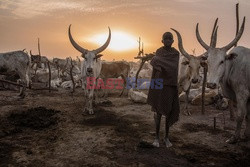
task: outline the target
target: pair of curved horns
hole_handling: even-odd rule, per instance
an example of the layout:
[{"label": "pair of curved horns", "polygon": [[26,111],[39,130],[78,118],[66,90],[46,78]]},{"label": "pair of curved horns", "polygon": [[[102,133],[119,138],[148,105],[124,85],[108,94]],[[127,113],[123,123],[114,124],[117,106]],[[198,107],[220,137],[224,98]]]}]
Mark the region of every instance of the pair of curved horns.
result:
[{"label": "pair of curved horns", "polygon": [[[71,34],[71,23],[69,26],[68,33],[69,39],[71,43],[74,47],[74,48],[83,54],[86,54],[84,53],[88,52],[88,50],[82,47],[76,43]],[[108,46],[110,42],[111,38],[111,31],[109,27],[108,26],[109,31],[109,35],[108,38],[104,44],[104,45],[99,48],[92,51],[93,52],[96,54],[100,53],[105,50]]]},{"label": "pair of curved horns", "polygon": [[[204,48],[207,50],[210,48],[214,48],[216,47],[217,37],[217,28],[218,30],[217,22],[217,18],[214,26],[214,29],[212,34],[210,46],[207,45],[202,39],[199,32],[199,23],[197,23],[196,28],[196,37],[198,41],[203,47]],[[221,48],[227,51],[228,50],[231,48],[238,42],[242,35],[244,31],[245,23],[245,17],[244,17],[240,30],[237,34],[233,41],[231,42],[227,45]]]}]

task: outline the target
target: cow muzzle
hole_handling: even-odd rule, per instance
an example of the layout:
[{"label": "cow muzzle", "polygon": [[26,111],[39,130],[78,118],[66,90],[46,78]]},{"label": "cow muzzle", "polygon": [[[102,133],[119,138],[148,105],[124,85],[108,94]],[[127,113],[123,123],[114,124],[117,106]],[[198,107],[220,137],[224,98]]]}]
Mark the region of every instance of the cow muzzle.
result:
[{"label": "cow muzzle", "polygon": [[92,76],[93,74],[93,68],[87,68],[87,76]]},{"label": "cow muzzle", "polygon": [[192,83],[194,83],[194,84],[198,82],[200,80],[196,79],[192,79]]},{"label": "cow muzzle", "polygon": [[207,83],[207,87],[211,89],[215,89],[217,86],[217,84],[215,83]]}]

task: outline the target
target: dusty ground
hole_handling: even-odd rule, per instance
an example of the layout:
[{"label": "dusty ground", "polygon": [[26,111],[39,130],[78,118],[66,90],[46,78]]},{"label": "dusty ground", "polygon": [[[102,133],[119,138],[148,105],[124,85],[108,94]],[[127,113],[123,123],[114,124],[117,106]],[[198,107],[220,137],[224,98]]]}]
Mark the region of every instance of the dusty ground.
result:
[{"label": "dusty ground", "polygon": [[[98,104],[95,108],[96,115],[91,116],[82,114],[84,103],[83,92],[79,88],[73,97],[69,90],[62,90],[49,93],[48,91],[28,91],[28,96],[24,99],[20,99],[16,98],[17,92],[7,91],[0,91],[0,166],[182,166],[250,166],[250,142],[243,142],[233,145],[225,143],[226,139],[232,135],[235,123],[229,120],[229,112],[225,111],[226,118],[224,126],[222,111],[215,110],[212,106],[206,106],[206,116],[200,115],[200,107],[195,106],[191,106],[192,117],[181,115],[180,121],[170,129],[170,139],[174,145],[171,149],[166,149],[162,142],[160,148],[151,148],[146,142],[153,142],[154,136],[153,114],[150,110],[150,106],[143,104],[136,104],[132,102],[126,97],[118,97],[118,93],[113,93],[108,99],[111,103]],[[215,116],[217,119],[217,129],[213,130],[213,122]],[[161,137],[164,136],[162,128]],[[162,121],[162,127],[164,126],[164,121]]]}]

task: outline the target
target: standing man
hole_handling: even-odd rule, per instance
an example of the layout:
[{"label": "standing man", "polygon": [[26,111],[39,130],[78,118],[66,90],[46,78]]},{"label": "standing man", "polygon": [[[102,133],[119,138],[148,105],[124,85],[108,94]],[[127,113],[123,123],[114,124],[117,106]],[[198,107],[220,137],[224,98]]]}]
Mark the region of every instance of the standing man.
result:
[{"label": "standing man", "polygon": [[177,86],[178,82],[178,74],[179,56],[179,52],[175,48],[171,47],[174,41],[172,33],[167,32],[163,34],[162,39],[163,46],[156,51],[156,56],[154,56],[150,63],[153,67],[153,70],[151,80],[151,86],[156,79],[163,79],[163,89],[154,89],[150,87],[148,95],[147,103],[151,105],[154,113],[154,117],[156,129],[156,137],[153,144],[155,147],[159,147],[159,136],[160,124],[162,115],[164,115],[166,120],[165,125],[165,138],[164,140],[167,148],[173,146],[169,140],[169,129],[174,123],[178,121],[179,117],[180,109],[179,103],[178,88]]}]

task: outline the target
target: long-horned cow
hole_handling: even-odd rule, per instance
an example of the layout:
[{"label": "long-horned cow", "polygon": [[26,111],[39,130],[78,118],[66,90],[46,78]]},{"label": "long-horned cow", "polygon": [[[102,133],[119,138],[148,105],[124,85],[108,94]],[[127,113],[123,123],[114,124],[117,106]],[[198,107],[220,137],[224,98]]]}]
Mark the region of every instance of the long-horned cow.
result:
[{"label": "long-horned cow", "polygon": [[23,51],[12,51],[14,52],[0,53],[0,74],[8,75],[9,73],[14,72],[18,74],[20,78],[23,85],[23,87],[20,92],[20,96],[23,97],[25,96],[25,91],[27,86],[30,86],[29,69],[30,71],[30,62],[28,54],[27,54]]},{"label": "long-horned cow", "polygon": [[172,29],[177,35],[178,39],[178,43],[179,51],[181,52],[183,56],[180,57],[179,71],[178,80],[179,88],[179,92],[184,91],[186,95],[185,102],[185,107],[184,114],[188,115],[192,115],[191,114],[188,110],[188,99],[190,88],[192,83],[195,84],[200,81],[201,76],[200,78],[199,72],[201,65],[201,61],[202,55],[200,56],[195,56],[188,54],[185,50],[183,46],[182,38],[180,34],[177,30],[173,29]]},{"label": "long-horned cow", "polygon": [[46,56],[42,56],[38,54],[39,55],[33,55],[31,49],[30,52],[32,67],[33,67],[35,63],[39,68],[41,68],[41,64],[44,64],[44,67],[47,68],[47,62],[49,61],[47,57]]},{"label": "long-horned cow", "polygon": [[[228,143],[234,143],[238,141],[240,137],[241,126],[245,116],[246,122],[245,136],[250,139],[250,76],[250,49],[240,46],[234,48],[227,55],[227,51],[233,47],[237,43],[241,37],[243,33],[245,24],[245,16],[244,18],[240,30],[237,34],[234,40],[227,45],[221,48],[209,47],[202,39],[199,33],[198,25],[197,23],[196,30],[196,35],[197,39],[202,46],[207,50],[207,54],[205,56],[206,62],[208,66],[208,70],[207,87],[214,89],[221,85],[222,91],[224,96],[236,102],[237,102],[237,124],[234,136],[227,140]],[[213,39],[216,40],[217,37],[217,32]]]},{"label": "long-horned cow", "polygon": [[101,59],[99,58],[103,55],[99,54],[100,53],[105,50],[108,46],[110,42],[111,38],[111,31],[109,27],[109,35],[107,40],[104,44],[104,45],[97,49],[90,51],[82,47],[75,42],[71,34],[71,26],[70,24],[68,31],[69,40],[75,49],[82,53],[82,55],[81,56],[85,59],[82,61],[81,68],[81,73],[83,80],[83,87],[85,91],[86,101],[86,105],[84,109],[84,112],[89,112],[89,114],[94,114],[93,109],[93,103],[92,105],[94,94],[94,89],[87,89],[86,86],[88,77],[97,78],[99,77],[102,66]]}]

